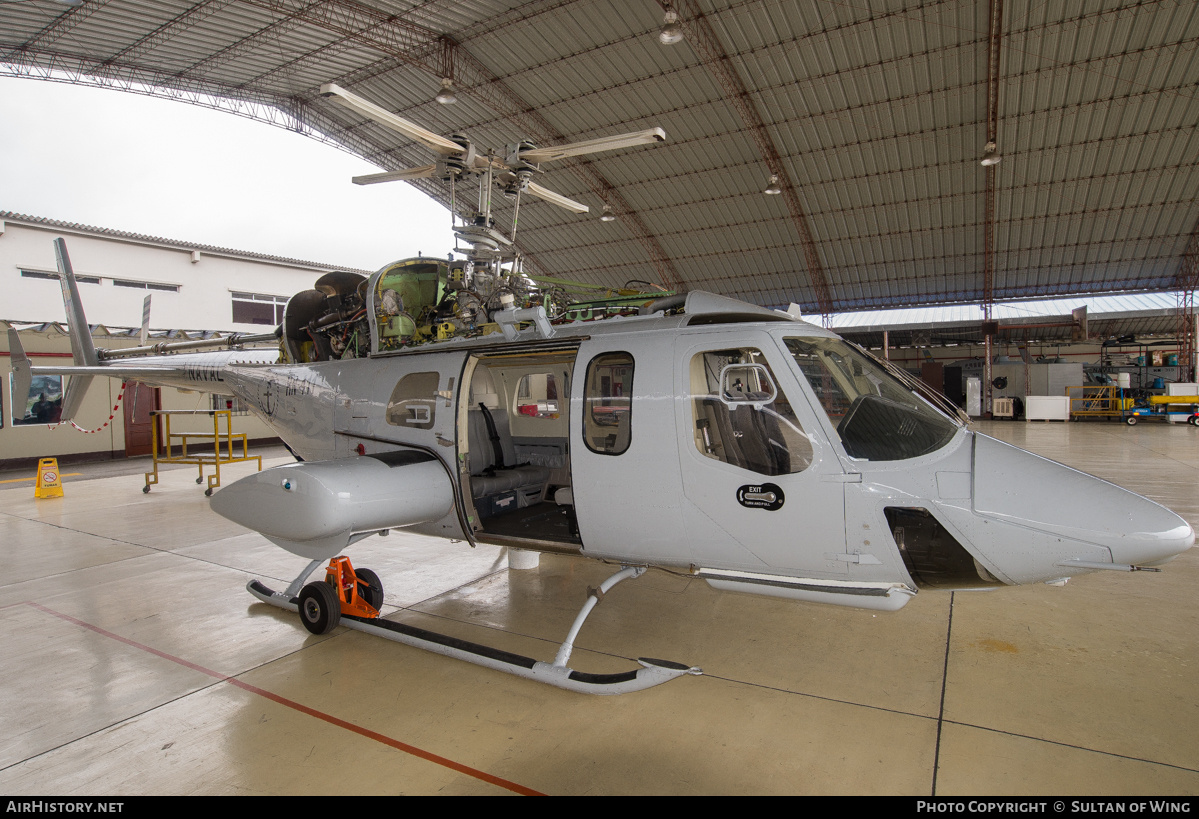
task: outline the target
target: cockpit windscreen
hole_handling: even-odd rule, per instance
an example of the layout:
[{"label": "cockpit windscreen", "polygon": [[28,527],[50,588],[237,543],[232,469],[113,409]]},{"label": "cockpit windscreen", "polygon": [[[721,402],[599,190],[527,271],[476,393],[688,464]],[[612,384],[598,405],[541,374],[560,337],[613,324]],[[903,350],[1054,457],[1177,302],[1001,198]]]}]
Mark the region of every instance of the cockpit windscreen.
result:
[{"label": "cockpit windscreen", "polygon": [[928,454],[946,445],[960,427],[959,423],[937,410],[874,360],[841,340],[828,338],[785,338],[784,343],[835,427],[849,456],[874,461],[902,460]]}]

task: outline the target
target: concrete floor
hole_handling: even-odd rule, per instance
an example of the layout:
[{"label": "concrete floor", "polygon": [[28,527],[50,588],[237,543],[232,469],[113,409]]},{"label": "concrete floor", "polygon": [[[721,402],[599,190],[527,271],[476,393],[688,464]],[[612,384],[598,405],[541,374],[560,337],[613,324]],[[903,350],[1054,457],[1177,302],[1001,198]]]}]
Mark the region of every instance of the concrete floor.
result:
[{"label": "concrete floor", "polygon": [[[167,471],[150,495],[141,493],[143,461],[64,469],[65,498],[36,500],[31,481],[0,483],[0,702],[0,791],[11,795],[260,794],[888,794],[933,795],[1199,794],[1199,614],[1193,601],[1199,581],[1199,549],[1154,574],[1103,573],[1075,579],[1065,587],[1021,587],[989,593],[922,592],[899,613],[882,614],[723,593],[658,571],[620,585],[587,622],[571,666],[595,672],[627,670],[638,655],[700,665],[706,673],[619,698],[573,694],[345,629],[318,638],[303,630],[296,616],[258,602],[243,589],[251,575],[282,589],[305,563],[214,514],[190,470]],[[387,587],[385,616],[549,661],[586,595],[614,569],[581,559],[545,556],[536,570],[508,572],[503,550],[393,533],[352,547],[354,564],[375,569]],[[1199,526],[1199,431],[1186,425],[992,423],[979,429],[1153,497]],[[221,471],[226,484],[254,468],[241,463]]]}]

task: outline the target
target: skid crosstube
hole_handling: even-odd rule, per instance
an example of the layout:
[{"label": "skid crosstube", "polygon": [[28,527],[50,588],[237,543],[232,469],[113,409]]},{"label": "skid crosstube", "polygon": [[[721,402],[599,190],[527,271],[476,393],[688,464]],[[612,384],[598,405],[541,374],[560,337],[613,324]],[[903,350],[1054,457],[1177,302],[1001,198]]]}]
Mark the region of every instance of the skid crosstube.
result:
[{"label": "skid crosstube", "polygon": [[[603,695],[623,694],[650,688],[686,674],[701,675],[701,669],[670,661],[639,657],[640,669],[616,674],[594,674],[554,665],[492,647],[479,644],[381,618],[370,619],[344,614],[340,622],[347,627],[446,656],[576,692]],[[263,602],[292,611],[298,611],[298,600],[272,590],[257,580],[250,580],[246,589]]]}]

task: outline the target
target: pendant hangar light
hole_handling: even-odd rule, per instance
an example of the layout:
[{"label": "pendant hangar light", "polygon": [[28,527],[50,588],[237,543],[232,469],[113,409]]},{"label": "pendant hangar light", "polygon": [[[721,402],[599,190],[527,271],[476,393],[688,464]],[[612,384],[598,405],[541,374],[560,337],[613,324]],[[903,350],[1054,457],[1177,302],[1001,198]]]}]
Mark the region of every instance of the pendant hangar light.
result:
[{"label": "pendant hangar light", "polygon": [[441,80],[441,89],[434,99],[441,104],[453,104],[457,102],[457,98],[453,90],[453,83],[452,79],[447,77]]},{"label": "pendant hangar light", "polygon": [[679,18],[677,13],[673,9],[668,7],[664,15],[663,24],[659,33],[659,42],[664,45],[672,45],[676,44],[684,39],[684,32],[678,22]]}]

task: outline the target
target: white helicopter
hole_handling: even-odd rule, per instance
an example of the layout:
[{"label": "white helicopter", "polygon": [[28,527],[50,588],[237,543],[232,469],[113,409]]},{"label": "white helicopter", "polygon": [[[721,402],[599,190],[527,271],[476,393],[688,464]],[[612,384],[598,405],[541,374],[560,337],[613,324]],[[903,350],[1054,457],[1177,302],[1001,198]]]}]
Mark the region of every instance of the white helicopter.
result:
[{"label": "white helicopter", "polygon": [[[392,263],[368,277],[334,272],[289,300],[274,350],[173,351],[172,344],[102,352],[93,349],[64,241],[56,242],[75,367],[31,367],[14,331],[9,331],[16,389],[35,374],[72,374],[63,405],[63,420],[73,415],[92,376],[101,375],[238,397],[277,432],[299,460],[240,479],[212,497],[213,510],[311,562],[283,592],[252,579],[247,589],[263,602],[295,611],[313,634],[341,625],[571,690],[609,695],[639,690],[700,670],[681,663],[642,657],[639,669],[619,674],[588,674],[568,667],[575,638],[592,608],[616,583],[654,568],[703,579],[717,589],[894,612],[924,589],[988,589],[1027,583],[1055,583],[1098,570],[1152,570],[1194,545],[1194,531],[1179,515],[1130,491],[973,431],[955,408],[898,369],[791,312],[775,311],[708,293],[623,292],[572,302],[558,285],[522,274],[509,238],[495,231],[481,191],[479,213],[456,232],[473,247],[464,262],[417,259]],[[355,569],[341,553],[358,540],[399,528],[455,540],[595,558],[622,567],[589,596],[553,662],[544,662],[381,619],[382,585],[370,569]],[[511,185],[532,147],[482,159],[458,137],[440,164],[408,172],[482,176],[486,192],[497,175]],[[656,130],[557,149],[581,153],[661,140]],[[379,108],[375,118],[437,137]],[[326,85],[361,110],[371,104]],[[325,580],[305,583],[328,560]],[[566,198],[525,187],[547,201]]]}]

